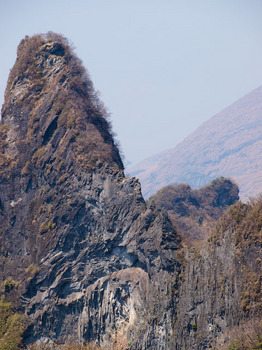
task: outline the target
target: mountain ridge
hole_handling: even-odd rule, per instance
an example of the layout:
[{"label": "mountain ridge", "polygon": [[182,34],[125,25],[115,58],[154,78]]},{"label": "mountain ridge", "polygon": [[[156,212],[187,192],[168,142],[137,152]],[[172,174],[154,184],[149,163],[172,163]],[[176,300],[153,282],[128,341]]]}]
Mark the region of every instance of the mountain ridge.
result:
[{"label": "mountain ridge", "polygon": [[[180,240],[166,214],[146,205],[141,193],[141,188],[138,180],[125,177],[121,159],[111,134],[103,107],[96,98],[91,81],[63,37],[52,33],[24,39],[19,45],[17,60],[11,72],[7,87],[5,104],[2,110],[1,130],[0,197],[0,228],[1,262],[0,277],[3,295],[24,313],[27,323],[24,338],[26,344],[44,341],[51,343],[74,344],[94,341],[106,346],[122,339],[121,334],[125,332],[124,343],[134,338],[134,343],[148,343],[155,347],[157,343],[165,342],[175,313],[173,309],[166,311],[166,303],[170,302],[171,294],[159,304],[154,293],[150,295],[149,290],[157,290],[162,285],[168,291],[171,277],[176,285],[180,264],[175,253],[180,247]],[[147,319],[143,309],[149,309],[149,305],[156,310],[165,327],[161,337],[138,336],[136,331],[143,321],[149,333],[155,334],[152,315]]]},{"label": "mountain ridge", "polygon": [[[240,185],[240,196],[245,200],[252,196],[256,195],[262,191],[261,174],[259,170],[259,154],[262,148],[262,122],[260,117],[262,113],[262,87],[259,87],[246,95],[205,122],[173,149],[164,152],[157,155],[155,160],[153,155],[145,163],[142,161],[127,171],[131,175],[138,176],[142,184],[142,189],[145,196],[148,197],[162,187],[174,183],[187,183],[191,186],[197,188],[206,184],[215,178],[222,176],[231,177]],[[248,177],[253,177],[250,181]]]},{"label": "mountain ridge", "polygon": [[[0,348],[4,350],[17,350],[22,347],[34,350],[73,350],[94,347],[109,350],[174,350],[220,348],[233,338],[231,331],[248,322],[254,322],[252,329],[254,343],[258,342],[261,328],[257,322],[262,310],[261,289],[261,207],[261,200],[246,204],[237,202],[222,215],[227,206],[222,205],[216,218],[220,217],[207,242],[202,243],[201,249],[187,247],[174,223],[169,218],[168,213],[153,201],[145,202],[138,179],[125,176],[120,155],[114,141],[103,105],[97,100],[91,80],[63,37],[53,33],[24,38],[19,46],[17,60],[10,74],[0,128]],[[224,196],[228,205],[237,200],[237,186],[228,180],[219,182],[219,191],[204,191],[207,202],[224,203]],[[199,215],[197,204],[191,211]]]}]

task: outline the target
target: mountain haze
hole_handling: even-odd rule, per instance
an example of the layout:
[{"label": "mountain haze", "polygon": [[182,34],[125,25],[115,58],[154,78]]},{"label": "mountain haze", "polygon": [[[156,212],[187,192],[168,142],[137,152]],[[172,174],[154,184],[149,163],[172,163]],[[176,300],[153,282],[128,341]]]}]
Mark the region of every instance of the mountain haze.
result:
[{"label": "mountain haze", "polygon": [[262,87],[259,87],[243,97],[233,104],[201,125],[197,130],[190,135],[173,149],[151,157],[141,162],[127,171],[131,175],[136,176],[140,179],[145,197],[148,197],[164,186],[175,183],[187,183],[192,187],[197,188],[206,184],[215,178],[222,176],[231,177],[239,184],[240,190],[240,197],[245,200],[262,192],[262,165],[261,161],[262,143]]}]

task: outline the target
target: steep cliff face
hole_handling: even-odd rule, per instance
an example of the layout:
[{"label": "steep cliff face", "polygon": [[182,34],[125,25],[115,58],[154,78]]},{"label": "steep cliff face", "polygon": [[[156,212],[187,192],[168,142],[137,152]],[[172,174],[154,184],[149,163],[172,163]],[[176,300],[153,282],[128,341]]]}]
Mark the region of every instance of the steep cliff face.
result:
[{"label": "steep cliff face", "polygon": [[[145,204],[138,179],[125,177],[119,151],[111,134],[106,112],[97,97],[89,77],[63,37],[50,33],[24,39],[19,46],[17,60],[8,81],[0,126],[0,270],[1,293],[24,315],[26,327],[23,337],[26,344],[42,341],[52,344],[72,344],[94,342],[107,349],[207,349],[215,338],[220,337],[232,326],[238,325],[240,319],[261,315],[260,307],[261,283],[258,265],[261,261],[261,205],[236,207],[223,219],[208,245],[201,252],[184,249],[179,235],[165,212],[152,202]],[[8,332],[0,327],[0,347]],[[258,226],[244,225],[246,216]],[[241,279],[242,268],[253,273]],[[245,289],[246,282],[255,287]],[[232,217],[238,220],[232,224]]]},{"label": "steep cliff face", "polygon": [[[256,203],[245,205],[237,201],[219,221],[209,241],[201,251],[191,250],[186,252],[184,268],[182,274],[183,282],[181,286],[177,311],[177,349],[183,348],[198,349],[230,349],[230,341],[238,339],[243,335],[250,338],[241,344],[235,345],[235,349],[259,349],[259,339],[262,329],[261,317],[262,313],[262,295],[261,291],[262,275],[262,261],[261,210],[261,200]],[[239,328],[242,334],[233,332]],[[251,326],[246,320],[253,320]],[[255,332],[254,339],[250,339],[253,332]],[[247,324],[242,329],[238,326]],[[252,341],[257,347],[252,346]],[[228,345],[223,347],[224,343]]]},{"label": "steep cliff face", "polygon": [[[51,34],[24,39],[19,46],[17,60],[9,78],[2,114],[1,129],[0,199],[1,219],[1,282],[12,278],[20,287],[6,291],[7,297],[22,306],[29,324],[25,334],[25,342],[33,342],[44,338],[61,343],[75,343],[94,340],[102,344],[125,341],[134,341],[139,334],[139,343],[158,348],[167,346],[175,315],[171,290],[171,285],[176,285],[180,264],[176,257],[176,252],[180,247],[180,240],[166,215],[153,207],[146,206],[137,180],[125,177],[119,152],[110,133],[110,128],[102,104],[98,101],[88,75],[72,52],[65,39],[60,36]],[[167,297],[158,299],[162,292]]]}]

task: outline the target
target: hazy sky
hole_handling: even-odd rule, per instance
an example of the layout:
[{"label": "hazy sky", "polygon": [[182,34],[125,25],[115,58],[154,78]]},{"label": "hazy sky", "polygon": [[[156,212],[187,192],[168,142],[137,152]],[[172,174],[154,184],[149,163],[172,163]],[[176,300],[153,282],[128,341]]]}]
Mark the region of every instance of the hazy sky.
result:
[{"label": "hazy sky", "polygon": [[2,104],[7,77],[16,57],[16,48],[22,38],[27,35],[52,31],[65,35],[76,46],[76,52],[89,72],[96,88],[101,92],[101,98],[111,113],[113,126],[121,145],[127,164],[134,163],[165,149],[172,148],[202,123],[246,93],[262,84],[262,0],[82,0],[47,0],[43,1],[31,0],[0,0],[0,104]]}]

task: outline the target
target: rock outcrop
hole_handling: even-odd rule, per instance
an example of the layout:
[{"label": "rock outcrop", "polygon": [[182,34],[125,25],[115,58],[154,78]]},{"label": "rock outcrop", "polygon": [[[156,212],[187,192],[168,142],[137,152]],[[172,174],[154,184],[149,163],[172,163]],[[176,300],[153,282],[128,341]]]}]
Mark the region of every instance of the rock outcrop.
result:
[{"label": "rock outcrop", "polygon": [[183,243],[189,246],[200,246],[207,240],[215,226],[218,219],[223,215],[227,208],[239,200],[239,190],[237,185],[230,179],[221,177],[212,181],[211,183],[199,189],[192,189],[188,184],[180,184],[170,185],[163,188],[150,198],[150,203],[152,202],[161,208],[167,211],[170,218],[173,223],[177,228],[179,233],[183,240]]},{"label": "rock outcrop", "polygon": [[[138,180],[125,176],[117,145],[112,136],[109,122],[104,107],[97,97],[90,78],[64,38],[60,35],[50,34],[24,38],[18,48],[17,60],[8,80],[0,127],[0,277],[2,293],[24,317],[26,327],[23,336],[25,344],[42,341],[48,344],[79,344],[93,342],[108,349],[205,349],[230,326],[238,325],[239,320],[259,314],[259,291],[248,294],[245,308],[241,306],[243,283],[233,269],[239,267],[237,259],[243,257],[242,265],[251,269],[257,284],[259,271],[256,267],[261,256],[260,230],[256,226],[256,235],[244,249],[245,255],[237,255],[236,245],[244,239],[236,234],[237,228],[220,225],[221,234],[213,237],[203,252],[191,252],[183,247],[180,236],[166,213],[153,203],[145,203]],[[223,298],[216,289],[223,277],[226,282]],[[2,335],[9,336],[5,327],[0,334],[0,346]],[[242,220],[243,215],[233,210],[233,214]],[[255,299],[256,307],[250,306]]]},{"label": "rock outcrop", "polygon": [[[247,325],[240,331],[248,338],[240,346],[239,342],[235,349],[259,349],[258,343],[261,347],[261,337],[262,325],[261,321],[262,309],[262,295],[261,291],[262,273],[261,259],[262,253],[262,244],[261,227],[259,223],[261,215],[261,201],[251,204],[235,203],[219,221],[205,248],[199,251],[192,249],[186,252],[184,268],[182,276],[183,282],[181,286],[177,311],[178,318],[176,326],[177,334],[177,349],[231,349],[232,342],[242,334],[235,335],[234,330],[241,329],[240,325]],[[250,336],[255,329],[257,341]],[[248,319],[252,319],[253,325],[249,325]]]},{"label": "rock outcrop", "polygon": [[[110,128],[102,105],[98,100],[88,76],[64,39],[53,34],[24,39],[19,46],[17,61],[10,75],[6,91],[6,99],[2,111],[1,134],[1,254],[2,258],[0,275],[2,282],[11,277],[20,283],[17,293],[20,299],[15,302],[23,307],[29,323],[25,336],[26,342],[34,342],[40,339],[47,339],[61,343],[75,343],[94,340],[102,344],[112,343],[118,339],[120,334],[124,334],[124,339],[135,339],[140,325],[155,336],[150,338],[147,333],[139,341],[156,346],[161,343],[166,344],[168,335],[171,331],[175,314],[171,292],[171,279],[176,282],[180,269],[180,264],[176,257],[176,252],[180,247],[180,240],[165,214],[145,204],[138,181],[125,177],[119,152],[110,133]],[[162,292],[168,295],[163,299],[157,299]],[[161,325],[155,326],[156,316]]]}]

